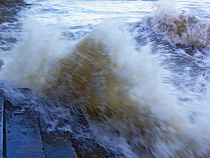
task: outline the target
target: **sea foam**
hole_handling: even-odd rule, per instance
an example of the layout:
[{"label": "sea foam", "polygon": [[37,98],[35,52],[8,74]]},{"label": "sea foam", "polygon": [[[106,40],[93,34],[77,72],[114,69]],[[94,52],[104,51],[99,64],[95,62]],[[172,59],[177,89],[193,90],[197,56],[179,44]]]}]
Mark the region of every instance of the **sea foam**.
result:
[{"label": "sea foam", "polygon": [[164,0],[156,2],[156,6],[155,9],[151,16],[148,18],[148,22],[153,28],[156,33],[164,35],[164,37],[170,41],[174,42],[176,44],[182,44],[187,46],[191,46],[195,48],[205,48],[209,49],[210,41],[210,21],[207,19],[202,19],[194,15],[188,14],[189,13],[184,13],[180,10],[176,8],[175,9],[176,3],[172,1],[168,2]]}]

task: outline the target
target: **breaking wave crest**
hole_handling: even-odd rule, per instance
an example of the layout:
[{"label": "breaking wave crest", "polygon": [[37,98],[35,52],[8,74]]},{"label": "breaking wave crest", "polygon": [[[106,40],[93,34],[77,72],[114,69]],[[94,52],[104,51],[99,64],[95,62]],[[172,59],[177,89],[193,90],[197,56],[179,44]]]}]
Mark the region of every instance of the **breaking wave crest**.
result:
[{"label": "breaking wave crest", "polygon": [[[203,128],[196,128],[197,123],[193,123],[189,120],[184,108],[178,105],[174,95],[177,91],[162,81],[161,75],[164,71],[156,61],[154,56],[151,55],[149,46],[144,48],[139,52],[135,51],[134,43],[125,28],[110,21],[97,27],[75,44],[64,49],[56,49],[65,47],[57,36],[53,37],[47,34],[43,35],[44,40],[37,43],[37,39],[32,36],[42,35],[42,33],[35,33],[21,42],[15,50],[13,60],[7,63],[1,73],[1,77],[11,81],[10,84],[22,87],[23,85],[28,87],[39,93],[43,93],[47,96],[56,98],[63,102],[73,104],[82,108],[89,120],[104,131],[124,140],[130,150],[139,156],[146,157],[208,157],[209,153],[210,133]],[[96,136],[102,144],[106,145],[99,133]],[[119,142],[116,146],[120,146]],[[37,45],[31,44],[36,43]]]},{"label": "breaking wave crest", "polygon": [[195,48],[205,48],[209,49],[210,47],[210,21],[206,19],[202,19],[196,16],[185,13],[183,13],[179,10],[174,8],[174,5],[168,2],[164,1],[158,1],[157,4],[155,11],[152,16],[149,17],[147,22],[151,25],[156,33],[164,35],[168,40],[173,42],[176,44],[182,44],[187,46],[191,46]]}]

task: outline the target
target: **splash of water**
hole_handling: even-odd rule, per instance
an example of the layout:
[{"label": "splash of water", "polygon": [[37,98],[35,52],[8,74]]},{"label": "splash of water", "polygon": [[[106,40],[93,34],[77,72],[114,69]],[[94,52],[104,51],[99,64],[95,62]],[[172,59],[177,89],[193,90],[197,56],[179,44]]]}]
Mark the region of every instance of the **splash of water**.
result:
[{"label": "splash of water", "polygon": [[153,28],[156,33],[164,35],[168,40],[173,42],[176,44],[182,44],[188,46],[192,46],[195,48],[205,48],[209,49],[210,45],[210,21],[206,19],[202,19],[192,15],[186,13],[182,13],[182,11],[176,8],[175,9],[176,4],[175,1],[171,1],[174,2],[172,4],[164,0],[156,2],[156,6],[154,12],[152,16],[148,18],[148,21]]},{"label": "splash of water", "polygon": [[[202,127],[206,125],[205,121],[199,120],[200,128],[197,128],[197,123],[193,124],[189,119],[185,109],[177,104],[176,91],[171,85],[165,84],[161,78],[161,74],[168,74],[159,65],[154,56],[150,55],[150,45],[145,46],[139,53],[135,50],[133,41],[126,29],[111,21],[97,27],[75,44],[67,49],[65,44],[62,43],[58,35],[55,36],[44,29],[41,34],[33,31],[18,45],[14,52],[13,60],[4,67],[1,73],[1,77],[11,81],[10,84],[20,87],[28,87],[39,93],[45,93],[47,96],[54,97],[67,104],[81,107],[91,122],[99,128],[104,129],[104,131],[122,139],[124,143],[138,155],[143,155],[146,157],[188,157],[207,156],[209,153],[210,134],[208,129]],[[96,135],[99,139],[101,135]]]}]

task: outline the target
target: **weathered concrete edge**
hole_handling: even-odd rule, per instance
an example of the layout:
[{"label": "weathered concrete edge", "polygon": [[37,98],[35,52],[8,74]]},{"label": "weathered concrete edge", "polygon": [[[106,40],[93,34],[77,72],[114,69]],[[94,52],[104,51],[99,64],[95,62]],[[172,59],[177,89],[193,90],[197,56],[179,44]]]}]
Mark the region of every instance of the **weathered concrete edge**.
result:
[{"label": "weathered concrete edge", "polygon": [[[5,103],[4,98],[5,100],[4,95],[4,90],[3,92],[4,84],[4,83],[1,79],[0,82],[0,158],[4,158],[6,157],[4,148],[5,142],[4,133],[5,135],[5,124],[4,115],[5,117],[4,113]],[[1,70],[1,66],[5,63],[4,62],[0,60],[0,68]]]},{"label": "weathered concrete edge", "polygon": [[4,138],[3,140],[3,135],[4,131],[3,133],[4,120],[3,122],[4,118],[3,120],[4,112],[4,97],[3,92],[0,88],[0,157],[3,157],[3,150],[4,152],[3,147],[3,142]]}]

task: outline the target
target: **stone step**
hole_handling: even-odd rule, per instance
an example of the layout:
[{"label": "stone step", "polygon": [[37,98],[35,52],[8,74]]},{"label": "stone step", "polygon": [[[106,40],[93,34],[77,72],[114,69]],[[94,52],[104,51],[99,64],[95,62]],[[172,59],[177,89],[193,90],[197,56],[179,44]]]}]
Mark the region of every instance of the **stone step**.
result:
[{"label": "stone step", "polygon": [[[78,158],[92,158],[90,157],[99,158],[105,158],[105,150],[98,144],[92,131],[90,128],[88,123],[81,109],[73,106],[68,105],[66,108],[66,104],[62,103],[58,103],[57,101],[52,100],[50,101],[45,99],[41,99],[39,104],[44,106],[45,107],[49,108],[53,108],[53,106],[62,107],[65,109],[65,113],[67,114],[67,117],[63,118],[59,118],[59,122],[58,126],[69,125],[70,131],[66,133],[65,134],[61,133],[66,139],[64,139],[70,143],[71,143]],[[46,129],[47,128],[45,122],[42,121],[42,118],[40,121],[40,128],[42,129]],[[58,139],[60,139],[59,134],[60,132],[57,131],[58,137]],[[48,115],[53,117],[53,116],[52,112],[51,114],[46,114]],[[43,140],[45,140],[47,136],[43,136]],[[42,130],[41,129],[41,132],[42,134]]]},{"label": "stone step", "polygon": [[73,147],[72,148],[72,144],[70,141],[70,133],[68,132],[56,131],[52,131],[54,132],[41,132],[42,140],[44,148],[44,150],[46,158],[77,158],[77,156]]},{"label": "stone step", "polygon": [[[98,143],[95,139],[95,137],[87,122],[83,113],[79,108],[72,107],[68,107],[66,112],[68,117],[68,119],[59,120],[62,125],[67,125],[71,129],[70,131],[54,130],[52,131],[46,130],[48,125],[43,121],[42,116],[38,111],[33,109],[35,107],[42,106],[46,108],[50,108],[54,106],[67,106],[52,100],[46,99],[39,99],[34,102],[32,92],[28,89],[19,89],[14,93],[17,93],[14,98],[13,96],[8,94],[4,96],[3,91],[0,91],[0,119],[0,135],[1,139],[0,148],[0,157],[9,158],[27,158],[31,157],[36,158],[84,158],[88,157],[89,158],[95,157],[98,158],[105,158],[105,151]],[[52,118],[53,120],[53,115],[49,114]]]},{"label": "stone step", "polygon": [[[27,158],[31,157],[38,158],[45,158],[40,132],[38,119],[38,115],[30,115],[29,111],[25,110],[24,112],[18,112],[23,104],[21,104],[19,99],[17,102],[13,101],[13,102],[18,104],[14,105],[10,102],[11,101],[5,99],[4,106],[4,123],[5,121],[4,130],[5,131],[3,135],[5,141],[4,142],[4,157],[9,158]],[[23,101],[25,100],[20,98],[18,98]]]},{"label": "stone step", "polygon": [[3,157],[3,129],[4,121],[3,123],[4,118],[3,120],[4,105],[3,91],[1,89],[0,92],[0,157]]}]

